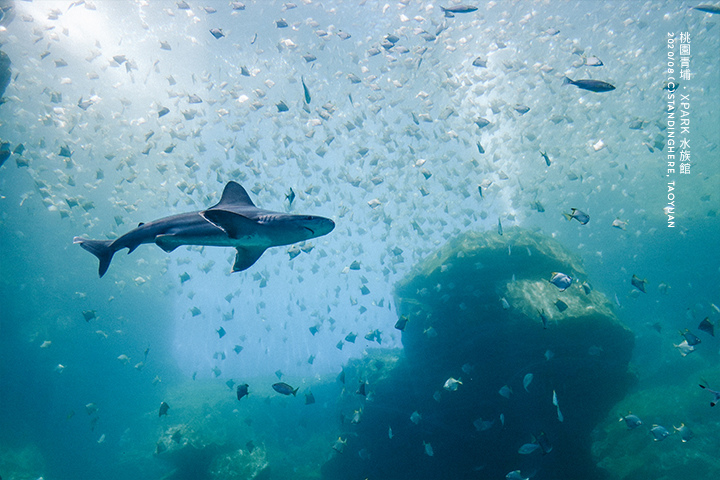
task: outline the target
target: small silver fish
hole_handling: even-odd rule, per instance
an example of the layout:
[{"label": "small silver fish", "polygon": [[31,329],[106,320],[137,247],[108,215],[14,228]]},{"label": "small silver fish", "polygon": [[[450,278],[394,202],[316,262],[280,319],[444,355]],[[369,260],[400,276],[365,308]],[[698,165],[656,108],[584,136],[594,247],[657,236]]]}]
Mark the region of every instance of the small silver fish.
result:
[{"label": "small silver fish", "polygon": [[670,434],[668,430],[664,427],[660,425],[653,425],[653,426],[650,431],[654,438],[654,441],[658,442],[664,440]]},{"label": "small silver fish", "polygon": [[700,384],[699,386],[703,389],[707,390],[709,392],[714,395],[714,399],[710,402],[710,406],[712,407],[716,405],[720,400],[720,392],[710,389],[710,387],[706,385]]},{"label": "small silver fish", "polygon": [[619,421],[624,421],[627,426],[629,430],[631,430],[638,427],[642,425],[643,423],[640,418],[635,415],[628,413],[628,415],[624,416],[621,417]]},{"label": "small silver fish", "polygon": [[446,380],[446,381],[443,387],[445,389],[449,391],[457,391],[459,385],[463,385],[461,381],[451,377]]},{"label": "small silver fish", "polygon": [[523,379],[523,386],[526,391],[528,391],[528,387],[531,383],[533,381],[534,375],[531,373],[527,373]]},{"label": "small silver fish", "polygon": [[562,213],[568,221],[575,219],[583,225],[587,224],[590,218],[587,214],[575,208],[571,208],[571,213]]},{"label": "small silver fish", "polygon": [[425,454],[431,457],[435,454],[434,453],[433,448],[429,442],[423,442]]},{"label": "small silver fish", "polygon": [[504,385],[499,391],[498,393],[502,396],[509,399],[511,394],[513,393],[511,387]]},{"label": "small silver fish", "polygon": [[674,432],[680,434],[682,443],[686,443],[687,442],[694,437],[694,435],[692,431],[683,423],[682,422],[680,427],[677,427],[673,426]]},{"label": "small silver fish", "polygon": [[526,443],[528,444],[524,444],[519,448],[518,453],[521,454],[525,455],[530,454],[534,452],[540,448],[540,445],[536,443]]},{"label": "small silver fish", "polygon": [[685,339],[687,341],[688,345],[693,346],[697,345],[701,343],[701,340],[687,329],[685,329],[684,332],[680,330],[680,333]]},{"label": "small silver fish", "polygon": [[567,275],[563,273],[557,272],[552,272],[550,282],[551,283],[560,289],[560,291],[564,291],[572,285],[573,279]]},{"label": "small silver fish", "polygon": [[640,291],[644,293],[646,293],[645,286],[647,283],[647,279],[640,279],[637,275],[633,274],[631,281],[631,284]]}]

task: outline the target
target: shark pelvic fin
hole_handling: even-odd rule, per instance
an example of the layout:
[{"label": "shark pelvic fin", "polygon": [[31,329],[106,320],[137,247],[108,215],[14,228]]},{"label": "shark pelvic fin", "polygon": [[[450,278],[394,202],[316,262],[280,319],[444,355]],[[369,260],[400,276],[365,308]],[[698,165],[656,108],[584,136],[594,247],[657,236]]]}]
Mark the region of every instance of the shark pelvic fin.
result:
[{"label": "shark pelvic fin", "polygon": [[167,234],[163,235],[158,235],[155,239],[155,243],[162,249],[167,253],[174,251],[180,244],[176,241],[174,239],[175,236],[171,234]]},{"label": "shark pelvic fin", "polygon": [[265,248],[260,247],[256,248],[238,247],[236,249],[236,256],[232,271],[233,273],[245,270],[254,264],[264,252]]}]

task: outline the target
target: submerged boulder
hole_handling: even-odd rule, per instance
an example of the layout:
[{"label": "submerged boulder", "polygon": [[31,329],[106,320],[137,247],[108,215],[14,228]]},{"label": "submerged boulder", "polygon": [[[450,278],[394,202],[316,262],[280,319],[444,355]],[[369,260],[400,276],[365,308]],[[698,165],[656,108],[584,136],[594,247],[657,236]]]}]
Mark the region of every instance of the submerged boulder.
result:
[{"label": "submerged boulder", "polygon": [[[338,452],[322,467],[325,479],[382,478],[386,479],[503,478],[509,471],[520,470],[524,477],[541,473],[543,478],[586,479],[600,476],[590,453],[592,429],[624,395],[633,377],[627,370],[634,342],[633,334],[618,321],[605,297],[588,285],[580,260],[551,238],[519,229],[510,229],[502,237],[493,232],[463,234],[423,261],[395,287],[398,313],[409,318],[402,335],[404,350],[391,369],[365,386],[366,396],[343,400],[344,418],[359,420],[344,422],[343,453]],[[549,281],[554,272],[562,272],[574,280],[564,291]],[[358,376],[368,376],[375,361],[368,357],[365,368],[356,368]]]}]

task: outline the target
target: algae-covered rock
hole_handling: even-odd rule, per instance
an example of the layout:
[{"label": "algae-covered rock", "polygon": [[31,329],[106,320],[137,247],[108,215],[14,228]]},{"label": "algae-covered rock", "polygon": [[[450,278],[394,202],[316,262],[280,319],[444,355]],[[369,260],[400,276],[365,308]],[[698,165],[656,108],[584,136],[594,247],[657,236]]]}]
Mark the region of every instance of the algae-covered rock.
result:
[{"label": "algae-covered rock", "polygon": [[[632,378],[627,369],[634,342],[633,334],[617,320],[606,297],[590,288],[581,261],[552,239],[520,229],[511,229],[501,236],[495,233],[468,233],[457,238],[415,267],[396,287],[397,312],[410,318],[402,334],[404,350],[391,370],[367,384],[367,398],[356,398],[357,408],[345,402],[345,419],[360,411],[360,421],[343,425],[346,448],[323,467],[325,478],[437,479],[442,478],[503,478],[510,471],[521,469],[524,477],[541,471],[543,478],[586,479],[598,477],[590,451],[592,429],[624,395]],[[553,272],[561,272],[575,279],[564,292],[549,281]],[[348,392],[355,392],[352,383],[363,378],[349,380]]]},{"label": "algae-covered rock", "polygon": [[269,465],[264,448],[256,447],[250,452],[244,449],[237,450],[229,454],[219,455],[215,457],[210,467],[210,478],[213,480],[266,480],[271,478]]},{"label": "algae-covered rock", "polygon": [[35,480],[42,477],[42,475],[46,470],[45,462],[39,448],[32,444],[27,444],[22,446],[14,447],[7,445],[0,445],[0,471],[3,479],[18,480]]}]

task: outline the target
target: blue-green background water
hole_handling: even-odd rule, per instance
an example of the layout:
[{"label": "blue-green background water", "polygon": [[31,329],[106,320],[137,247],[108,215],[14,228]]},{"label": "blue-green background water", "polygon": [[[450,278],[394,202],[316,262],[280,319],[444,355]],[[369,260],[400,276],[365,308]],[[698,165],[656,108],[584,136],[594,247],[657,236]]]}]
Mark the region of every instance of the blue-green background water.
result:
[{"label": "blue-green background water", "polygon": [[[619,412],[668,402],[667,415],[651,421],[692,425],[698,435],[685,445],[674,438],[655,444],[647,434],[640,450],[651,463],[674,454],[685,459],[683,474],[693,476],[693,458],[717,446],[717,413],[697,383],[720,387],[719,342],[706,334],[694,353],[684,358],[673,345],[683,340],[677,331],[720,319],[718,235],[720,16],[692,10],[687,2],[478,2],[479,11],[446,18],[432,2],[298,2],[294,9],[281,2],[248,2],[242,11],[225,2],[190,3],[184,10],[175,2],[17,2],[0,35],[14,75],[0,106],[0,137],[13,150],[22,143],[26,152],[10,156],[0,168],[0,472],[3,478],[163,478],[172,467],[153,455],[158,437],[170,426],[226,417],[236,431],[221,433],[222,422],[203,425],[207,431],[264,445],[274,478],[317,478],[341,429],[336,405],[342,388],[334,379],[348,361],[362,357],[368,347],[402,348],[392,288],[414,265],[460,233],[518,226],[551,236],[583,259],[590,283],[613,302],[617,316],[637,337],[631,367],[639,379],[630,391],[643,405],[618,405]],[[98,280],[96,259],[71,242],[74,235],[115,239],[141,222],[213,205],[230,179],[243,184],[262,208],[328,216],[338,225],[330,235],[313,240],[314,249],[291,260],[285,248],[271,249],[247,272],[230,275],[231,250],[184,248],[168,254],[151,245],[115,257],[107,275]],[[666,130],[667,33],[691,32],[691,80],[680,80],[680,89],[691,96],[691,173],[677,176],[675,228],[667,228]],[[594,93],[562,85],[562,76],[610,81],[614,92]],[[277,372],[300,391],[297,399],[280,397],[271,390]],[[225,381],[252,383],[247,405],[239,404]],[[591,215],[587,226],[562,218],[573,206]],[[633,273],[648,280],[646,295],[629,285]],[[603,67],[582,66],[582,56],[601,58]],[[160,401],[171,403],[170,417],[157,418]],[[375,329],[382,331],[382,346],[363,337]],[[390,50],[380,45],[389,33],[400,38]],[[302,395],[311,389],[318,403],[305,407]],[[605,449],[602,464],[624,462]],[[301,77],[313,96],[305,106]],[[285,196],[291,187],[298,195],[290,208]],[[73,153],[70,160],[57,154],[66,144]],[[488,61],[485,69],[471,64],[478,55]],[[220,27],[226,36],[216,40],[208,30]],[[492,124],[480,130],[474,121],[486,117]],[[610,226],[618,218],[628,223],[624,230]],[[355,343],[342,340],[351,331],[359,335]],[[514,109],[519,103],[531,109],[523,116]],[[85,322],[86,310],[96,310],[97,318]],[[720,471],[713,463],[696,474]],[[198,95],[203,103],[189,104],[189,95]],[[539,152],[547,152],[552,162],[548,168]],[[282,17],[290,27],[276,28]],[[93,101],[85,110],[79,99]]]}]

